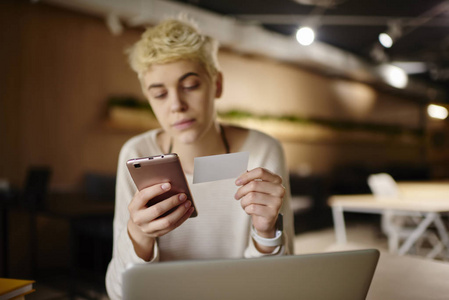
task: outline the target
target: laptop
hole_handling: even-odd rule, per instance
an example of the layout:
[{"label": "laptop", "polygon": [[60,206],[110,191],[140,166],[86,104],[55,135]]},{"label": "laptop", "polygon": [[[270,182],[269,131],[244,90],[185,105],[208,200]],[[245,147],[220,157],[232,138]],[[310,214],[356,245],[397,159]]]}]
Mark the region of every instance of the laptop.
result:
[{"label": "laptop", "polygon": [[379,257],[379,251],[374,249],[289,256],[277,256],[260,258],[164,262],[153,264],[133,264],[123,274],[123,299],[154,299],[181,300],[185,299],[206,300],[216,299],[237,300],[289,299],[334,300],[361,300],[366,298],[375,270]]}]

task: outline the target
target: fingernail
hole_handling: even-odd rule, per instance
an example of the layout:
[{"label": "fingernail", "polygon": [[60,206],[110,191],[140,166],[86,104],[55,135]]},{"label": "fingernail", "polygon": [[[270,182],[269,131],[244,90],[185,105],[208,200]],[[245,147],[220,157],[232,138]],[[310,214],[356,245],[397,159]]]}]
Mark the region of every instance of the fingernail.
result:
[{"label": "fingernail", "polygon": [[188,197],[184,194],[179,194],[178,198],[181,202],[186,200],[187,198]]},{"label": "fingernail", "polygon": [[188,208],[190,207],[191,203],[192,202],[188,201],[185,203],[185,207]]},{"label": "fingernail", "polygon": [[165,183],[160,187],[164,190],[169,190],[170,188],[170,184],[169,183]]},{"label": "fingernail", "polygon": [[239,179],[237,179],[235,183],[237,185],[241,185],[242,181]]}]

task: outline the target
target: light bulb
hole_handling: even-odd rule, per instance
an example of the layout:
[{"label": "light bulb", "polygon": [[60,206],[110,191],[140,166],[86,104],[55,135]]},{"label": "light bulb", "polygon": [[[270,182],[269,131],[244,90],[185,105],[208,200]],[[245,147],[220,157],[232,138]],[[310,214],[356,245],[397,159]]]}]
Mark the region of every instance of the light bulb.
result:
[{"label": "light bulb", "polygon": [[427,108],[428,115],[433,118],[443,120],[447,118],[448,116],[448,109],[442,106],[433,104],[429,104]]},{"label": "light bulb", "polygon": [[315,34],[312,28],[308,27],[302,27],[297,31],[296,36],[296,38],[299,43],[304,46],[308,46],[308,45],[312,44],[315,38]]},{"label": "light bulb", "polygon": [[385,48],[389,48],[393,45],[393,41],[389,34],[384,33],[380,33],[378,39],[379,37],[379,41]]},{"label": "light bulb", "polygon": [[408,76],[401,68],[391,65],[386,64],[381,66],[380,65],[380,69],[381,75],[388,84],[394,87],[399,88],[404,88],[407,86],[408,82]]}]

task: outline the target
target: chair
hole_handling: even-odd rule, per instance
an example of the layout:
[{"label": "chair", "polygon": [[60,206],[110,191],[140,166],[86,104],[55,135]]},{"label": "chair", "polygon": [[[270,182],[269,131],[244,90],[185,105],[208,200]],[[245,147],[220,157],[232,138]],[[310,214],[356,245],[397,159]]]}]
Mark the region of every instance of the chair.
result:
[{"label": "chair", "polygon": [[50,182],[51,174],[52,173],[50,167],[46,166],[30,166],[27,171],[27,176],[25,182],[21,199],[22,204],[28,208],[33,210],[40,209],[45,205],[45,200],[47,196],[48,187]]},{"label": "chair", "polygon": [[[381,216],[381,228],[383,233],[387,235],[389,251],[393,253],[397,252],[399,248],[399,241],[407,238],[416,227],[422,217],[420,213],[405,212],[400,214],[389,211],[384,211]],[[395,180],[390,174],[384,173],[380,173],[378,174],[373,174],[368,177],[368,184],[374,196],[385,199],[385,197],[393,197],[400,198],[401,194]],[[426,238],[434,248],[440,242],[436,234],[430,230],[428,230],[420,241],[416,244],[415,251],[418,252]]]}]

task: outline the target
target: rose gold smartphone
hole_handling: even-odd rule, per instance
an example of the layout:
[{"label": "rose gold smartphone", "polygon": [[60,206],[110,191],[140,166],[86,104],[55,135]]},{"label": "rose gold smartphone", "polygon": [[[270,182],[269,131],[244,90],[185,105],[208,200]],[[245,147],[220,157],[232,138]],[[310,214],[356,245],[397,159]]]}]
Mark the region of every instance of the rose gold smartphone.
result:
[{"label": "rose gold smartphone", "polygon": [[[127,166],[133,180],[139,191],[152,185],[166,182],[170,182],[171,186],[172,186],[170,190],[150,200],[147,204],[148,207],[179,193],[184,193],[187,195],[187,199],[191,201],[194,208],[194,211],[190,217],[195,217],[198,215],[197,210],[194,204],[192,195],[185,177],[178,155],[174,153],[169,154],[131,159],[127,161]],[[168,215],[177,208],[174,208],[162,216]]]}]

